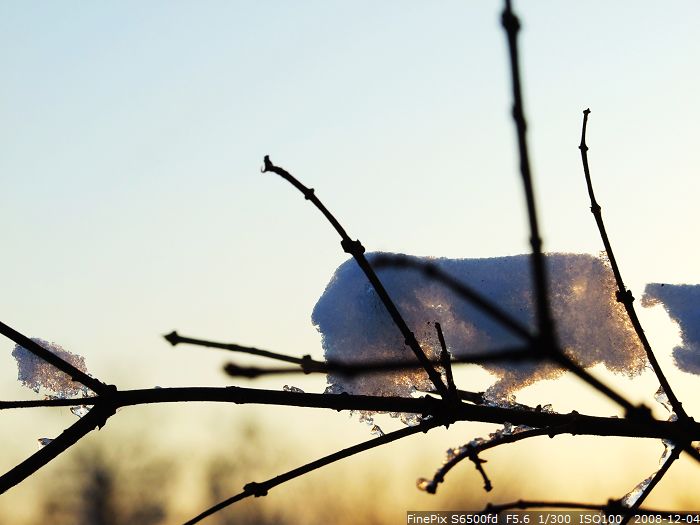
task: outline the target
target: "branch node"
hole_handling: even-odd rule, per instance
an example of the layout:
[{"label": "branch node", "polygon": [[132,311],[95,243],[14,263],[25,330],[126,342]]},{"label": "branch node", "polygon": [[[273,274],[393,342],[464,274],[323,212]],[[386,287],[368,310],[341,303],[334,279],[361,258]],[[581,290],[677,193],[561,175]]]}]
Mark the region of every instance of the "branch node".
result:
[{"label": "branch node", "polygon": [[266,485],[261,483],[252,482],[244,485],[244,491],[251,494],[255,497],[263,497],[267,495],[268,491]]},{"label": "branch node", "polygon": [[510,9],[510,5],[508,5],[506,9],[503,13],[501,18],[502,26],[505,28],[509,35],[513,35],[519,31],[520,27],[520,23],[518,18],[513,13]]},{"label": "branch node", "polygon": [[260,171],[263,173],[270,171],[271,171],[274,166],[270,160],[269,155],[265,155],[264,158],[264,164]]},{"label": "branch node", "polygon": [[626,413],[626,418],[634,421],[643,422],[647,422],[653,419],[652,416],[651,409],[642,403],[641,405],[628,409]]},{"label": "branch node", "polygon": [[365,253],[365,248],[358,239],[354,241],[348,238],[346,238],[341,241],[341,246],[345,252],[353,256],[358,257]]},{"label": "branch node", "polygon": [[632,294],[631,290],[626,290],[623,292],[617,289],[616,294],[616,301],[626,305],[631,305],[635,299]]},{"label": "branch node", "polygon": [[105,385],[103,392],[99,396],[100,399],[97,405],[90,410],[98,410],[99,417],[97,424],[98,429],[102,429],[106,424],[107,420],[116,413],[116,397],[118,390],[115,385]]},{"label": "branch node", "polygon": [[304,374],[308,374],[317,369],[319,367],[315,367],[312,360],[311,355],[307,354],[303,356],[302,357],[301,367]]}]

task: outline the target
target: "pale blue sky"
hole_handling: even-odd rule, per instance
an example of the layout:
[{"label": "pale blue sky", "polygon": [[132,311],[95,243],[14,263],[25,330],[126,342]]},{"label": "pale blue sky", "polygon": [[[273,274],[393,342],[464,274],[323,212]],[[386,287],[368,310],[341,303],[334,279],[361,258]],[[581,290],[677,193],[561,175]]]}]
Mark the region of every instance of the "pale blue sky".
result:
[{"label": "pale blue sky", "polygon": [[[4,2],[0,3],[0,222],[4,227],[0,319],[29,335],[55,341],[82,355],[95,375],[124,387],[185,384],[228,384],[219,371],[225,356],[209,350],[170,349],[159,337],[174,328],[187,335],[235,341],[292,353],[320,355],[319,338],[310,323],[310,312],[336,267],[346,258],[333,231],[289,184],[258,171],[265,153],[313,188],[353,235],[369,249],[454,257],[483,257],[522,253],[528,249],[512,125],[505,41],[499,22],[500,2],[110,2]],[[546,250],[596,253],[601,247],[587,201],[578,152],[582,108],[592,108],[588,141],[594,181],[623,271],[638,297],[646,281],[698,283],[695,204],[700,188],[696,134],[700,113],[700,43],[696,31],[700,8],[696,2],[540,2],[516,3],[523,25],[521,52],[534,172]],[[10,341],[3,342],[1,393],[16,397]]]}]

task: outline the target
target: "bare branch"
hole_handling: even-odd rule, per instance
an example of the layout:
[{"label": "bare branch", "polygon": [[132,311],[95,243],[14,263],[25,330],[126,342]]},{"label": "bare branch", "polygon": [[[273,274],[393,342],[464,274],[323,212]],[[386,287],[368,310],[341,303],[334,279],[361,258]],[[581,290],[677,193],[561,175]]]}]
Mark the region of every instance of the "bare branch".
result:
[{"label": "bare branch", "polygon": [[432,494],[436,493],[438,485],[443,482],[446,474],[465,459],[470,459],[479,471],[484,479],[486,491],[490,491],[492,486],[481,466],[480,462],[484,462],[477,456],[481,452],[505,444],[512,443],[533,437],[547,435],[552,438],[556,435],[569,432],[571,431],[564,426],[557,428],[550,428],[532,429],[501,436],[478,443],[471,442],[458,448],[458,450],[449,455],[445,462],[436,472],[431,480],[418,480],[425,482],[423,489]]},{"label": "bare branch", "polygon": [[636,313],[633,303],[634,299],[631,291],[626,289],[603,221],[601,208],[595,197],[590,172],[588,158],[588,147],[586,143],[586,133],[588,117],[591,109],[585,109],[583,113],[583,119],[581,141],[579,146],[585,178],[591,205],[591,211],[594,216],[602,241],[613,272],[618,289],[616,293],[616,299],[623,304],[630,320],[661,386],[666,394],[673,409],[680,419],[687,419],[688,417],[680,402],[673,391],[656,358]]},{"label": "bare branch", "polygon": [[520,160],[520,169],[526,200],[530,230],[530,242],[532,250],[531,260],[539,336],[542,340],[541,352],[554,353],[556,346],[556,340],[549,299],[546,269],[538,223],[535,199],[530,167],[528,149],[526,137],[526,124],[523,107],[517,41],[517,37],[520,27],[520,23],[517,17],[512,11],[510,2],[507,0],[502,16],[502,24],[506,32],[508,43],[513,96],[513,103],[512,114],[516,128],[518,140],[518,148]]},{"label": "bare branch", "polygon": [[275,360],[297,364],[303,367],[322,367],[326,363],[319,361],[311,360],[310,354],[300,358],[296,357],[251,347],[244,346],[232,343],[223,343],[181,336],[175,331],[163,336],[173,347],[180,343],[216,348],[263,357]]},{"label": "bare branch", "polygon": [[50,407],[65,406],[78,406],[83,405],[90,406],[95,404],[99,397],[93,396],[80,398],[62,398],[54,399],[32,400],[4,401],[0,401],[0,410],[23,408]]},{"label": "bare branch", "polygon": [[427,373],[429,377],[442,397],[448,397],[448,392],[440,376],[428,359],[413,333],[409,328],[374,271],[364,255],[365,249],[359,240],[353,241],[348,235],[340,224],[316,196],[313,189],[305,186],[285,170],[276,166],[270,161],[269,156],[264,156],[263,172],[274,172],[289,182],[319,209],[342,238],[341,245],[346,253],[352,255],[372,285],[403,337],[406,345],[410,347]]},{"label": "bare branch", "polygon": [[[335,361],[323,362],[309,359],[304,360],[301,367],[264,368],[256,367],[244,367],[231,363],[225,365],[224,370],[229,376],[236,377],[256,378],[265,375],[278,375],[300,373],[333,373],[350,377],[358,375],[415,369],[423,366],[416,361],[408,361],[404,359],[361,363],[343,363]],[[533,362],[541,361],[544,357],[531,353],[528,347],[516,347],[476,353],[466,356],[453,358],[450,363],[457,364],[477,364],[503,362],[513,363],[526,361]],[[432,365],[442,365],[442,360],[431,360]]]},{"label": "bare branch", "polygon": [[28,458],[11,469],[0,477],[0,495],[33,474],[56,457],[76,443],[87,434],[96,428],[104,426],[106,421],[114,412],[114,408],[105,402],[94,407],[84,416],[65,430],[61,434]]},{"label": "bare branch", "polygon": [[435,326],[441,348],[440,361],[445,371],[448,390],[452,396],[456,396],[456,388],[452,372],[451,361],[451,356],[447,348],[441,326],[438,322],[435,322]]}]

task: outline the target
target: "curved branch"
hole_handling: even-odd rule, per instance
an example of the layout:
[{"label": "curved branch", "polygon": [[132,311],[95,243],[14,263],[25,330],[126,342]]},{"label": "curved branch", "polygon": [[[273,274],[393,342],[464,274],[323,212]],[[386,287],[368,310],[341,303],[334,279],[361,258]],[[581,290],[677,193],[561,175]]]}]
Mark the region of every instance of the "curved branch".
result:
[{"label": "curved branch", "polygon": [[305,186],[284,169],[276,166],[270,161],[269,156],[265,156],[262,172],[274,172],[289,182],[303,194],[306,200],[310,200],[324,215],[341,237],[341,245],[346,253],[351,254],[370,282],[392,319],[404,338],[405,344],[410,347],[440,394],[446,400],[449,396],[448,389],[444,384],[440,375],[432,365],[414,335],[411,331],[379,279],[364,255],[365,249],[359,240],[353,241],[340,224],[316,196],[313,189]]},{"label": "curved branch", "polygon": [[568,431],[563,427],[559,430],[551,429],[547,428],[527,430],[512,434],[492,439],[476,445],[469,443],[458,448],[458,452],[448,459],[436,472],[431,480],[420,479],[419,482],[425,482],[422,488],[427,492],[431,494],[435,494],[439,484],[443,482],[446,474],[465,459],[470,459],[479,471],[484,479],[486,492],[491,490],[491,485],[480,464],[481,460],[477,457],[479,453],[491,448],[494,448],[500,445],[511,443],[538,436],[547,435],[553,438],[554,436]]},{"label": "curved branch", "polygon": [[624,305],[626,312],[645,351],[652,368],[669,400],[674,411],[680,419],[687,419],[688,417],[680,402],[673,391],[656,358],[636,313],[633,303],[634,298],[630,290],[626,289],[603,221],[601,207],[596,200],[592,183],[589,167],[586,140],[586,133],[588,117],[591,109],[585,109],[583,113],[583,119],[581,141],[579,146],[585,178],[591,205],[591,211],[594,216],[617,285],[616,299]]}]

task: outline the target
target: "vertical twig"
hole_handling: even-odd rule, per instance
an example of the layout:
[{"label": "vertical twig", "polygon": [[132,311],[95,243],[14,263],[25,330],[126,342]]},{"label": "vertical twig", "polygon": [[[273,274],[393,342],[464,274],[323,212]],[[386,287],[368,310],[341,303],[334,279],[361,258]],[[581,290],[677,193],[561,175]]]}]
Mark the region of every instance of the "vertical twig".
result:
[{"label": "vertical twig", "polygon": [[506,31],[508,41],[513,97],[512,115],[516,126],[520,164],[520,169],[525,193],[530,231],[530,242],[532,250],[531,260],[539,336],[542,344],[541,351],[551,354],[555,352],[557,347],[553,321],[551,316],[545,263],[538,223],[535,199],[530,167],[526,135],[526,127],[522,99],[517,42],[517,35],[520,28],[520,23],[516,15],[512,12],[510,0],[506,0],[502,18],[502,24]]},{"label": "vertical twig", "polygon": [[591,207],[591,211],[594,217],[611,266],[618,289],[616,293],[616,299],[623,304],[630,320],[661,386],[666,394],[674,411],[681,421],[689,419],[680,402],[673,391],[658,362],[638,318],[633,304],[634,298],[631,291],[626,289],[610,242],[603,221],[601,207],[596,200],[591,179],[587,153],[589,149],[586,144],[586,136],[587,122],[590,109],[585,109],[583,113],[583,119],[581,141],[579,146]]},{"label": "vertical twig", "polygon": [[447,348],[443,333],[439,322],[435,322],[435,326],[441,348],[440,361],[445,371],[448,391],[453,400],[459,400],[459,398],[453,376],[451,362],[451,356]]}]

